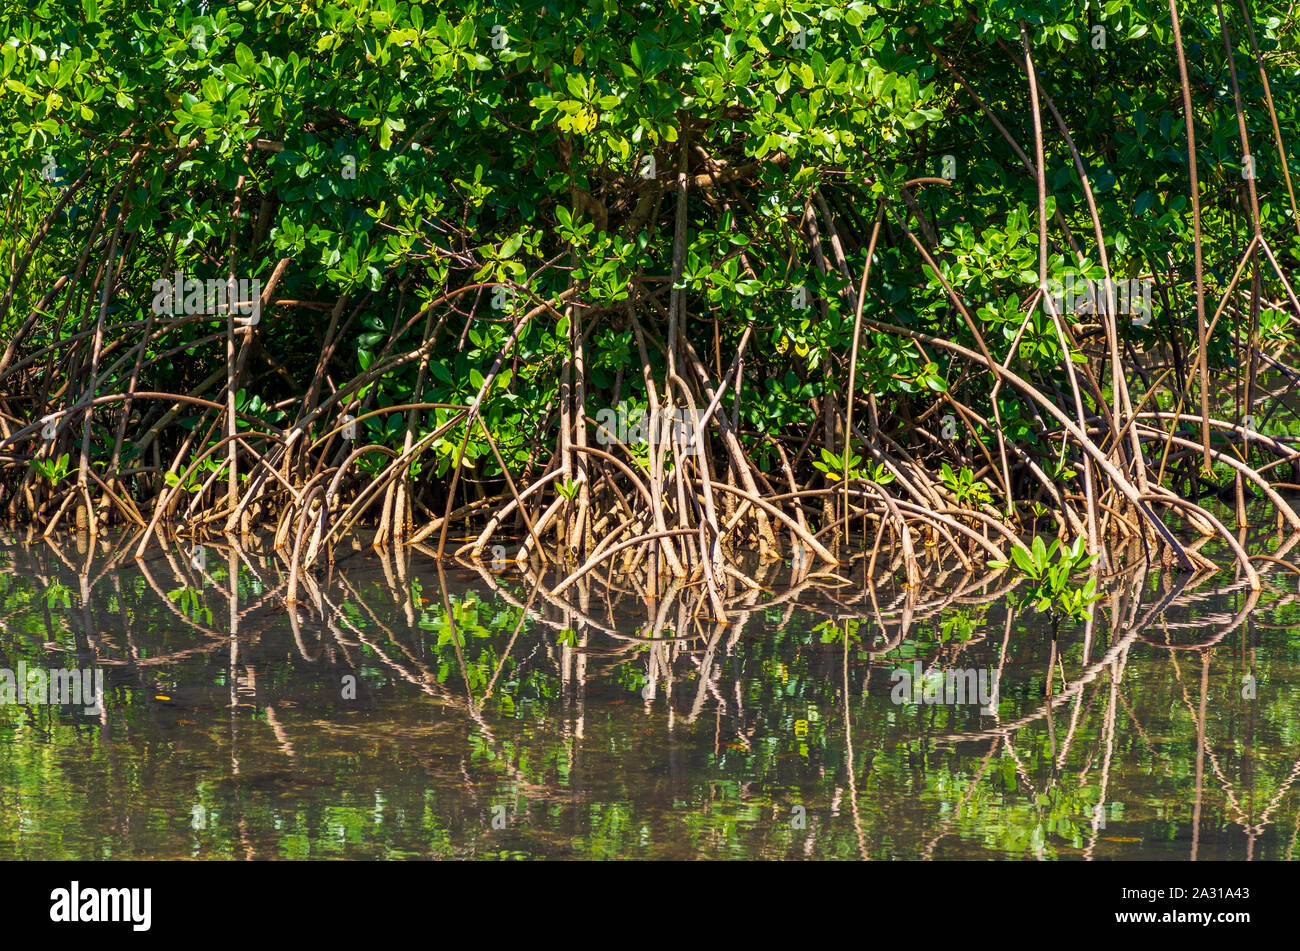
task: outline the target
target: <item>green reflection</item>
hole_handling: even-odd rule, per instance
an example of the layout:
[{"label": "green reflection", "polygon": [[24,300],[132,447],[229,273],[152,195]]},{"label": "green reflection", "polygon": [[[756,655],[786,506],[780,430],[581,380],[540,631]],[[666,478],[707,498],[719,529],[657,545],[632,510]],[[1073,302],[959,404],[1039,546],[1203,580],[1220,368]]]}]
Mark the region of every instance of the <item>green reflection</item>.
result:
[{"label": "green reflection", "polygon": [[[438,569],[421,555],[358,557],[312,579],[294,617],[285,614],[286,568],[277,557],[210,546],[203,573],[181,555],[114,566],[109,542],[91,553],[60,542],[0,548],[0,667],[102,668],[108,693],[102,716],[61,705],[0,704],[0,858],[183,858],[1040,858],[1292,859],[1300,820],[1300,609],[1277,571],[1252,611],[1240,586],[1173,591],[1159,575],[1113,580],[1091,627],[1062,623],[1056,640],[1039,614],[1015,610],[991,583],[952,582],[944,593],[877,592],[879,616],[861,585],[790,590],[776,573],[761,576],[766,591],[734,591],[725,624],[691,616],[699,589],[676,588],[655,602],[624,593],[618,580],[593,579],[550,601],[519,576]],[[893,703],[891,673],[919,662],[924,670],[1000,670],[996,719],[970,704]]]}]

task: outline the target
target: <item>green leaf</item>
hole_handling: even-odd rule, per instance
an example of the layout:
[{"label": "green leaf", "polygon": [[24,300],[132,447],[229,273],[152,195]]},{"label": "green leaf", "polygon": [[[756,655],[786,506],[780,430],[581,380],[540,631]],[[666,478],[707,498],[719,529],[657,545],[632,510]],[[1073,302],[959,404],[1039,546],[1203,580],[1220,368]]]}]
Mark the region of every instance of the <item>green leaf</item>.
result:
[{"label": "green leaf", "polygon": [[242,73],[246,76],[251,77],[255,70],[255,58],[252,51],[248,46],[241,42],[236,45],[235,52],[235,59]]}]

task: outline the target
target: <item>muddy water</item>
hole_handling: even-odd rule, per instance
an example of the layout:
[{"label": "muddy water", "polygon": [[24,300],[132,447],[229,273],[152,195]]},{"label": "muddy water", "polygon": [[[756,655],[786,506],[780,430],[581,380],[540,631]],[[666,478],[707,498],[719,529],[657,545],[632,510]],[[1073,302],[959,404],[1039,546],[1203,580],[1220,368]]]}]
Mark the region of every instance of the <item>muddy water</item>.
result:
[{"label": "muddy water", "polygon": [[401,560],[358,555],[304,584],[294,616],[285,612],[286,572],[278,558],[210,546],[195,564],[188,547],[116,564],[111,543],[88,552],[69,539],[37,545],[0,544],[0,668],[103,672],[102,708],[7,698],[0,706],[0,858],[586,858],[1293,859],[1300,812],[1300,616],[1293,573],[1270,564],[1259,599],[1226,576],[1189,590],[1154,572],[1113,579],[1093,625],[1051,624],[1002,590],[1006,582],[948,577],[937,591],[865,590],[860,583],[789,586],[785,568],[763,579],[767,590],[732,597],[724,624],[695,609],[702,590],[685,587],[653,602],[602,576],[550,599],[518,573],[444,569],[417,552]]}]

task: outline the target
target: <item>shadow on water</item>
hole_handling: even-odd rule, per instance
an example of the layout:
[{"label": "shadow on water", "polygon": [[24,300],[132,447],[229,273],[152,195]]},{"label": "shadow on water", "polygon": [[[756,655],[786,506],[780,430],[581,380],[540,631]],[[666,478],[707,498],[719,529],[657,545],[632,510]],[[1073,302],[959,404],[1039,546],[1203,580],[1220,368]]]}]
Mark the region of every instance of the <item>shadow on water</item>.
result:
[{"label": "shadow on water", "polygon": [[0,691],[0,858],[276,858],[333,857],[1293,859],[1300,809],[1300,607],[1286,558],[1260,564],[1266,588],[1257,598],[1240,582],[1187,582],[1140,569],[1103,579],[1108,593],[1088,624],[1052,623],[1009,599],[1010,579],[952,574],[924,593],[775,565],[753,570],[760,589],[733,583],[725,620],[712,618],[702,585],[675,585],[651,599],[633,578],[587,576],[554,597],[523,572],[438,566],[421,552],[358,555],[300,581],[300,604],[286,612],[287,575],[281,558],[254,548],[182,547],[141,562],[121,559],[111,544],[60,539],[0,547],[0,669],[100,670],[105,694],[98,708],[4,696]]}]

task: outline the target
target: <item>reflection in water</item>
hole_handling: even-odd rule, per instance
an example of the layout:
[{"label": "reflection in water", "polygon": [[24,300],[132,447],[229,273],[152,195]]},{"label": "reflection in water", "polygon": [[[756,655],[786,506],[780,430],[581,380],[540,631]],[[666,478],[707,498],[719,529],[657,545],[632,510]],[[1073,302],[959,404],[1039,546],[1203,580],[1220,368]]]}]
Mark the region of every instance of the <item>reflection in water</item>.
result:
[{"label": "reflection in water", "polygon": [[[0,667],[103,670],[106,695],[101,711],[32,702],[0,704],[0,858],[590,857],[595,858],[1054,858],[1277,859],[1294,857],[1300,813],[1300,612],[1285,558],[1260,564],[1267,589],[1255,599],[1241,583],[1182,587],[1167,575],[1138,571],[1104,580],[1110,593],[1086,627],[1062,623],[1056,637],[1042,616],[1007,605],[1008,578],[947,577],[940,591],[865,587],[861,581],[775,565],[754,568],[757,590],[732,578],[720,620],[701,585],[676,585],[648,598],[639,577],[588,575],[556,596],[522,573],[438,568],[426,551],[356,555],[328,571],[300,577],[295,610],[284,610],[290,582],[282,559],[256,548],[186,547],[142,562],[120,560],[107,541],[90,550],[67,539],[0,548]],[[995,676],[994,713],[982,712],[974,678]]]}]

